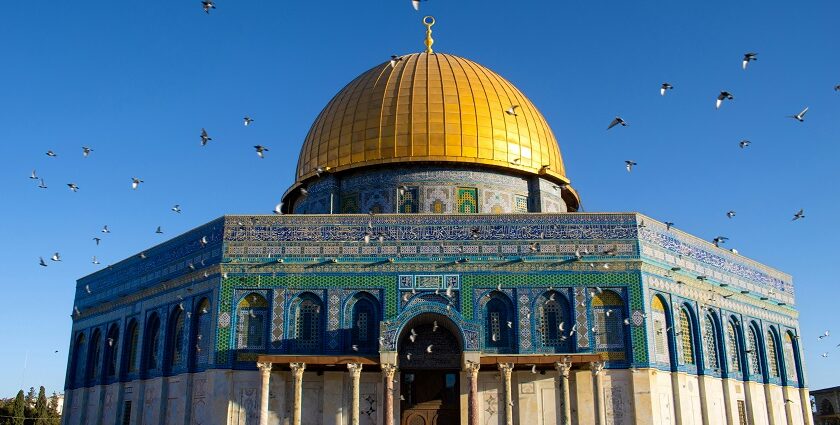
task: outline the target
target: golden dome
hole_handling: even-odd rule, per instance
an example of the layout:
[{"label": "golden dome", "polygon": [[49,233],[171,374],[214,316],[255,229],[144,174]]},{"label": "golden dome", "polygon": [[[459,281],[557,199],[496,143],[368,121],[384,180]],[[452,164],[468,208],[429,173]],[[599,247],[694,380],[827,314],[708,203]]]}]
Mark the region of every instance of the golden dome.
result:
[{"label": "golden dome", "polygon": [[[568,183],[558,144],[545,119],[527,97],[509,82],[494,72],[472,61],[449,54],[415,53],[403,56],[392,65],[388,61],[363,73],[338,92],[319,115],[311,127],[303,145],[298,162],[296,186],[316,174],[318,168],[336,172],[374,165],[402,163],[440,163],[481,164],[510,170],[520,174],[540,174],[557,183]],[[505,112],[516,104],[515,115]]]}]

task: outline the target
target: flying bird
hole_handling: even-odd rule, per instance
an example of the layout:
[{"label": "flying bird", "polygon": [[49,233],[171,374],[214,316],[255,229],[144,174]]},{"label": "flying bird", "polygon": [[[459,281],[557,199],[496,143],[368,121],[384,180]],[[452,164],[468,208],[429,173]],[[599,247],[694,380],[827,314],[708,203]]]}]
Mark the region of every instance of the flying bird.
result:
[{"label": "flying bird", "polygon": [[179,204],[175,204],[170,210],[176,213],[181,213],[181,209]]},{"label": "flying bird", "polygon": [[805,217],[804,213],[804,209],[800,209],[794,216],[795,217],[791,220],[793,221],[797,221],[795,220],[801,219]]},{"label": "flying bird", "polygon": [[840,91],[840,84],[836,85],[834,87],[834,91]]},{"label": "flying bird", "polygon": [[202,6],[205,13],[209,14],[211,9],[216,9],[216,7],[213,1],[211,0],[202,0]]},{"label": "flying bird", "polygon": [[611,121],[607,129],[609,129],[608,130],[620,124],[622,126],[627,126],[627,124],[621,117],[617,116]]},{"label": "flying bird", "polygon": [[426,349],[427,354],[428,353],[432,353],[432,351],[433,345],[428,345]]},{"label": "flying bird", "polygon": [[713,244],[717,247],[722,244],[726,242],[729,238],[724,236],[718,236],[713,239]]},{"label": "flying bird", "polygon": [[80,189],[79,188],[75,183],[69,183],[67,185],[71,191],[76,192]]},{"label": "flying bird", "polygon": [[631,160],[625,160],[625,166],[628,172],[631,172],[633,168],[633,167],[637,165],[637,163]]},{"label": "flying bird", "polygon": [[101,230],[102,233],[111,233],[110,229],[109,229],[108,225],[104,225],[102,229]]},{"label": "flying bird", "polygon": [[53,261],[58,262],[62,261],[59,253],[57,252],[55,252],[51,257],[50,259]]},{"label": "flying bird", "polygon": [[516,109],[520,106],[518,105],[513,105],[504,112],[507,114],[513,116],[517,116],[516,111]]},{"label": "flying bird", "polygon": [[268,148],[261,145],[255,145],[254,147],[258,156],[261,158],[264,158],[264,152],[269,151],[269,149]]},{"label": "flying bird", "polygon": [[44,189],[48,188],[47,187],[47,185],[45,183],[43,178],[41,178],[38,187]]},{"label": "flying bird", "polygon": [[743,149],[751,145],[751,143],[750,141],[745,139],[739,142],[739,146],[742,150]]},{"label": "flying bird", "polygon": [[432,332],[436,332],[439,326],[437,320],[433,321],[433,325]]},{"label": "flying bird", "polygon": [[97,237],[93,237],[95,238],[92,238],[95,242],[97,246],[100,244],[101,240],[101,238]]},{"label": "flying bird", "polygon": [[531,371],[532,374],[537,374],[536,365],[537,364],[532,364]]},{"label": "flying bird", "polygon": [[411,2],[413,7],[415,11],[419,11],[420,7],[420,0],[412,0]]},{"label": "flying bird", "polygon": [[398,62],[403,60],[403,58],[399,56],[395,55],[391,55],[390,61],[389,62],[391,67],[394,68]]},{"label": "flying bird", "polygon": [[155,232],[157,234],[163,234],[163,232],[161,228],[161,226],[157,226],[157,228]]},{"label": "flying bird", "polygon": [[31,174],[29,178],[34,180],[38,180],[40,178],[36,175],[36,171],[37,170],[33,169]]},{"label": "flying bird", "polygon": [[747,67],[750,61],[756,61],[757,59],[757,53],[754,52],[744,53],[742,64],[742,69],[746,70]]},{"label": "flying bird", "polygon": [[201,140],[201,145],[205,147],[207,143],[213,139],[208,135],[208,134],[204,128],[202,128],[200,136]]},{"label": "flying bird", "polygon": [[807,107],[805,107],[802,111],[795,115],[790,115],[789,117],[793,118],[800,122],[804,122],[804,117],[807,112],[809,108]]},{"label": "flying bird", "polygon": [[140,184],[144,182],[142,179],[136,177],[132,177],[132,182],[131,186],[133,190],[136,190],[139,186]]},{"label": "flying bird", "polygon": [[661,84],[660,92],[661,96],[664,96],[665,95],[667,90],[672,90],[674,87],[670,84],[666,82]]},{"label": "flying bird", "polygon": [[96,265],[100,264],[101,263],[97,260],[96,256],[93,256],[92,259],[92,263]]},{"label": "flying bird", "polygon": [[57,157],[57,155],[54,151],[50,150],[49,149],[46,153],[47,156],[52,157]]},{"label": "flying bird", "polygon": [[87,158],[89,155],[93,150],[92,148],[85,146],[83,146],[82,149],[83,153],[83,157]]},{"label": "flying bird", "polygon": [[829,330],[825,330],[823,334],[818,337],[819,340],[821,340],[830,336],[830,332]]},{"label": "flying bird", "polygon": [[726,91],[721,91],[719,95],[717,96],[716,105],[716,109],[719,109],[722,104],[724,100],[733,100],[734,96],[730,93]]},{"label": "flying bird", "polygon": [[48,265],[45,261],[43,257],[39,257],[39,262],[40,266],[47,267]]},{"label": "flying bird", "polygon": [[249,126],[253,121],[254,123],[254,120],[248,116],[246,116],[243,118],[244,126]]},{"label": "flying bird", "polygon": [[727,212],[726,215],[729,219],[734,218],[736,215],[736,211],[732,210],[731,210]]},{"label": "flying bird", "polygon": [[284,213],[282,213],[282,209],[283,203],[281,202],[277,204],[276,205],[274,208],[273,213],[276,214],[280,215]]},{"label": "flying bird", "polygon": [[670,228],[675,224],[672,222],[664,222],[664,223],[666,226],[666,231],[670,230]]}]

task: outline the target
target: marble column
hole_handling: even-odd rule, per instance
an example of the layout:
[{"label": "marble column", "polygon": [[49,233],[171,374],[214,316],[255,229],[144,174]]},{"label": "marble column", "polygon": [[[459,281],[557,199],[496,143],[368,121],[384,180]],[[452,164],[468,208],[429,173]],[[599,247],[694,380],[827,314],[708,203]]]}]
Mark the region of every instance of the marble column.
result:
[{"label": "marble column", "polygon": [[569,377],[572,364],[567,361],[562,362],[555,362],[555,367],[558,372],[559,388],[561,392],[562,408],[560,419],[560,425],[571,425],[571,413],[569,381]]},{"label": "marble column", "polygon": [[591,370],[594,382],[594,399],[596,410],[595,409],[596,424],[601,425],[605,424],[605,415],[604,402],[602,396],[603,392],[602,373],[605,363],[604,361],[597,361],[595,362],[591,362]]},{"label": "marble column", "polygon": [[293,394],[292,425],[301,425],[302,389],[302,381],[303,375],[306,365],[305,363],[291,363],[289,364],[293,377]]},{"label": "marble column", "polygon": [[467,362],[466,371],[468,377],[469,383],[468,408],[468,425],[479,425],[479,411],[478,388],[478,376],[480,367],[480,363],[474,362]]},{"label": "marble column", "polygon": [[762,383],[765,395],[765,399],[768,419],[768,425],[783,425],[781,424],[777,424],[775,412],[777,408],[774,404],[772,397],[771,388],[769,383]]},{"label": "marble column", "polygon": [[384,416],[383,421],[383,425],[394,425],[394,378],[396,370],[396,365],[393,364],[383,363],[381,367],[384,383],[384,392],[383,412]]},{"label": "marble column", "polygon": [[511,379],[512,372],[514,364],[510,363],[499,363],[498,366],[502,376],[505,398],[505,404],[504,408],[505,420],[505,425],[513,425],[513,399]]},{"label": "marble column", "polygon": [[812,425],[813,421],[811,409],[809,389],[805,388],[799,388],[800,398],[800,402],[801,412],[803,416],[803,423],[806,425]]},{"label": "marble column", "polygon": [[362,369],[362,364],[357,363],[355,364],[351,363],[346,365],[351,375],[352,382],[351,387],[352,395],[351,408],[350,425],[359,425],[360,384],[360,377]]},{"label": "marble column", "polygon": [[257,366],[260,372],[261,378],[260,406],[259,423],[261,425],[268,425],[269,403],[270,376],[272,367],[272,362],[257,362]]}]

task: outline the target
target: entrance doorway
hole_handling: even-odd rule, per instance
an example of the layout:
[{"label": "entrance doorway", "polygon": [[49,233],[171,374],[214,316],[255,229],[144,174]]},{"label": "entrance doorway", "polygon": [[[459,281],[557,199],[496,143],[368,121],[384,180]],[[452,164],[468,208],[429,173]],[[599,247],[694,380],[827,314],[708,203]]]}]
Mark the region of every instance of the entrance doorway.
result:
[{"label": "entrance doorway", "polygon": [[443,316],[435,314],[424,314],[409,321],[401,335],[399,342],[399,364],[401,372],[400,399],[401,425],[460,425],[460,384],[459,377],[461,358],[461,344],[456,326]]}]

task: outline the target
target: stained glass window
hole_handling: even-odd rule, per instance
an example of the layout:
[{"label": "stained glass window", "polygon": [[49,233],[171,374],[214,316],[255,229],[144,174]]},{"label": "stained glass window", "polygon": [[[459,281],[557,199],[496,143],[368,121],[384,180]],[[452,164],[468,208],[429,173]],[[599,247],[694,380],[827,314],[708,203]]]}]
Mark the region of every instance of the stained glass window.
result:
[{"label": "stained glass window", "polygon": [[322,314],[320,300],[309,294],[303,298],[297,306],[295,322],[295,344],[296,350],[303,352],[312,352],[317,351],[321,348]]},{"label": "stained glass window", "polygon": [[399,206],[398,211],[401,213],[417,213],[419,210],[419,192],[417,187],[401,187],[398,191]]},{"label": "stained glass window", "polygon": [[771,377],[780,377],[777,352],[775,339],[773,336],[771,331],[768,331],[766,335],[766,342],[768,370]]},{"label": "stained glass window", "polygon": [[560,345],[561,341],[560,338],[563,336],[559,328],[565,317],[563,310],[557,300],[547,300],[541,307],[542,308],[541,323],[540,322],[542,345],[547,347]]},{"label": "stained glass window", "polygon": [[194,358],[195,364],[200,365],[209,363],[212,339],[211,334],[211,323],[210,302],[205,298],[200,302],[196,311],[194,314],[196,323],[195,330],[195,348],[196,352]]},{"label": "stained glass window", "polygon": [[670,364],[670,352],[667,340],[668,336],[666,331],[667,327],[667,321],[664,304],[659,296],[653,296],[651,303],[651,317],[653,325],[654,353],[655,361],[666,364]]},{"label": "stained glass window", "polygon": [[797,379],[795,359],[793,344],[792,338],[790,333],[786,331],[784,339],[784,351],[785,365],[786,375],[789,381],[796,381]]},{"label": "stained glass window", "polygon": [[377,302],[371,295],[362,293],[356,296],[356,300],[353,305],[352,318],[352,345],[355,345],[357,350],[361,352],[372,352],[376,351],[378,338],[378,310],[376,306]]},{"label": "stained glass window", "polygon": [[478,204],[478,196],[476,188],[457,188],[457,197],[458,213],[479,213]]},{"label": "stained glass window", "polygon": [[485,309],[485,343],[487,347],[499,349],[512,349],[513,330],[508,326],[508,322],[512,321],[513,309],[512,305],[506,295],[497,291],[490,294],[491,298],[487,303]]},{"label": "stained glass window", "polygon": [[729,370],[733,372],[737,372],[741,371],[740,351],[741,351],[737,338],[736,330],[734,325],[731,321],[727,323],[727,351],[729,362]]},{"label": "stained glass window", "polygon": [[237,325],[237,347],[241,349],[257,349],[265,347],[265,343],[268,303],[265,298],[256,293],[252,293],[243,297],[238,306]]},{"label": "stained glass window", "polygon": [[126,341],[126,351],[124,354],[126,358],[126,369],[129,374],[137,371],[137,360],[139,336],[139,328],[136,321],[132,320],[129,325]]},{"label": "stained glass window", "polygon": [[515,195],[515,201],[514,212],[519,213],[528,213],[528,197],[520,195]]},{"label": "stained glass window", "polygon": [[706,363],[706,369],[719,369],[717,334],[713,318],[710,314],[705,317],[704,330],[704,347]]},{"label": "stained glass window", "polygon": [[691,329],[690,317],[685,309],[680,309],[680,323],[679,340],[681,341],[682,355],[681,359],[683,364],[691,365],[695,364],[694,351],[695,349],[693,335]]},{"label": "stained glass window", "polygon": [[749,366],[750,374],[755,375],[759,375],[761,372],[761,366],[759,361],[758,344],[758,337],[753,327],[748,327],[747,349],[746,349],[748,356],[749,362]]},{"label": "stained glass window", "polygon": [[184,328],[184,314],[180,307],[176,307],[176,309],[173,313],[169,337],[171,346],[171,351],[168,367],[173,368],[178,365],[180,365],[183,359],[183,344],[184,340],[183,336]]},{"label": "stained glass window", "polygon": [[595,334],[596,348],[601,351],[619,351],[624,350],[624,302],[619,294],[609,290],[604,290],[599,293],[593,293],[592,300],[593,314],[595,329]]}]

